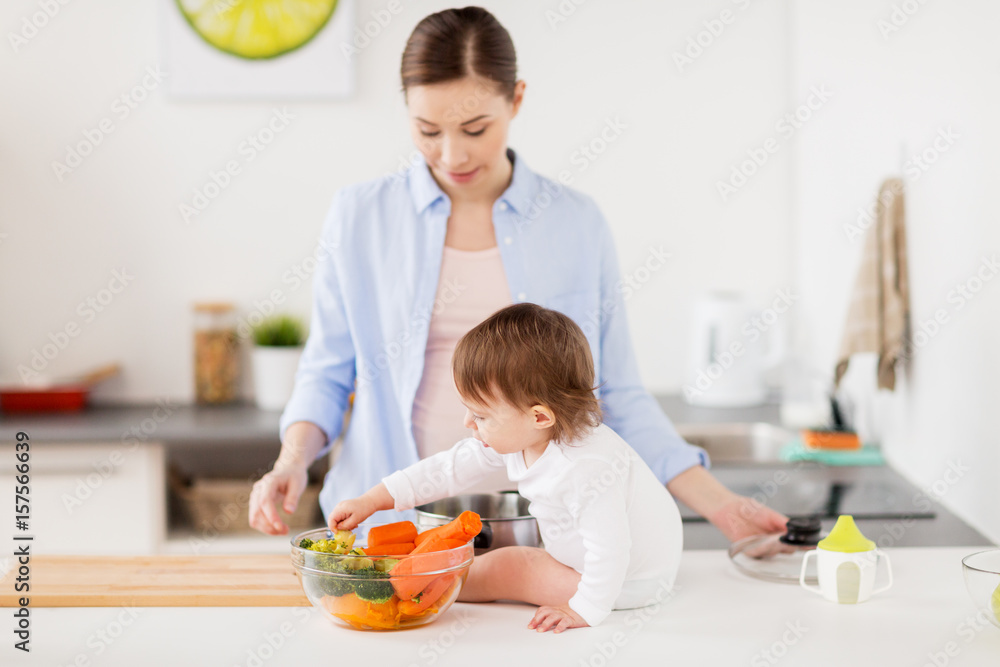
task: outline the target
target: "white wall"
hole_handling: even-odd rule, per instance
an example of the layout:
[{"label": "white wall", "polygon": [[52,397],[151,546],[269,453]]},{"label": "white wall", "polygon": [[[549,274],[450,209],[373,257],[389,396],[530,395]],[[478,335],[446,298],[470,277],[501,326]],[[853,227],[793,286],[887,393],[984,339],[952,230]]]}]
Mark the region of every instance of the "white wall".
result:
[{"label": "white wall", "polygon": [[[976,277],[984,258],[995,257],[1000,248],[995,185],[1000,178],[996,155],[1000,137],[995,120],[1000,114],[1000,92],[995,81],[1000,51],[995,35],[1000,6],[986,0],[923,4],[860,0],[830,4],[801,0],[793,3],[795,90],[822,83],[835,92],[823,120],[804,128],[796,148],[794,227],[797,231],[796,278],[804,303],[797,321],[800,349],[821,368],[832,370],[863,240],[850,241],[843,227],[855,224],[858,208],[869,205],[882,178],[905,172],[912,321],[916,332],[940,310],[949,319],[929,338],[916,335],[912,365],[902,373],[896,392],[875,392],[871,363],[858,363],[849,379],[893,465],[996,540],[1000,542],[1000,486],[1000,439],[997,435],[996,411],[1000,401],[997,342],[1000,331],[1000,278],[985,283],[972,300],[962,303],[955,286]],[[899,31],[879,31],[879,20],[891,21],[894,4],[920,8],[911,15],[896,15]],[[952,144],[934,156],[934,138],[949,127],[955,136]],[[924,153],[935,161],[924,170],[910,157]]]},{"label": "white wall", "polygon": [[[11,0],[0,5],[0,80],[4,98],[0,112],[0,370],[7,379],[68,324],[81,328],[45,370],[61,374],[117,358],[126,373],[98,391],[101,400],[191,399],[191,302],[208,299],[235,299],[245,312],[278,288],[292,311],[308,313],[310,286],[295,288],[282,277],[311,253],[328,202],[336,187],[392,171],[412,152],[398,81],[398,62],[405,39],[419,18],[450,3],[403,1],[404,9],[357,59],[357,95],[345,102],[178,103],[160,86],[124,120],[113,113],[112,102],[141,81],[147,68],[160,64],[158,2],[111,0],[69,3],[16,52],[6,36],[38,9],[36,0]],[[787,61],[783,2],[587,2],[553,27],[546,12],[559,10],[557,1],[484,2],[512,33],[528,87],[526,103],[509,140],[535,170],[551,175],[569,167],[578,175],[573,184],[596,198],[614,228],[623,271],[630,272],[646,260],[649,245],[664,246],[674,257],[627,305],[646,383],[655,390],[678,390],[689,344],[688,320],[694,295],[705,289],[739,288],[762,300],[791,282],[788,147],[778,153],[725,205],[714,185],[767,136],[786,109]],[[177,211],[227,160],[240,158],[238,145],[266,124],[275,108],[288,108],[295,120],[188,226]],[[114,118],[115,129],[80,166],[59,183],[50,166],[104,117]],[[672,56],[724,9],[732,11],[731,22],[690,66],[679,72]],[[606,121],[617,116],[629,127],[582,173],[573,153],[599,135]],[[118,267],[135,279],[89,322],[77,310],[80,302],[104,289]],[[364,23],[386,0],[359,3],[355,15]]]}]

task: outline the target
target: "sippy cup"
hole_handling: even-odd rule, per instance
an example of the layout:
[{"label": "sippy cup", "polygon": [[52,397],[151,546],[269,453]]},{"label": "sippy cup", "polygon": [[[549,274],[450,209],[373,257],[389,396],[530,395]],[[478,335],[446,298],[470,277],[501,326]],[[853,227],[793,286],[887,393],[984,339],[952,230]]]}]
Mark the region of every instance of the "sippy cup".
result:
[{"label": "sippy cup", "polygon": [[[883,592],[892,586],[892,572],[888,556],[876,546],[874,542],[865,538],[850,515],[840,515],[830,534],[819,542],[816,549],[805,554],[800,575],[800,585],[807,590],[820,594],[829,601],[845,604],[854,604],[866,601],[874,594]],[[888,584],[873,591],[878,558],[884,559],[889,577]],[[818,587],[806,584],[806,567],[810,557],[817,556]]]}]

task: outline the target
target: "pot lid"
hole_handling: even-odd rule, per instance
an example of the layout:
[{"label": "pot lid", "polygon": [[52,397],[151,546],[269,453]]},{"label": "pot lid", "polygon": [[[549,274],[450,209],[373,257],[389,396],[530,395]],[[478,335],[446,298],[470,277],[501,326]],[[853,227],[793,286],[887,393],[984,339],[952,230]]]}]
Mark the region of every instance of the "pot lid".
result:
[{"label": "pot lid", "polygon": [[[786,532],[753,536],[733,543],[729,549],[729,556],[739,571],[757,579],[779,583],[799,584],[804,554],[816,548],[820,540],[821,525],[819,516],[791,517],[786,525]],[[813,585],[819,585],[814,560],[806,570],[805,583]]]}]

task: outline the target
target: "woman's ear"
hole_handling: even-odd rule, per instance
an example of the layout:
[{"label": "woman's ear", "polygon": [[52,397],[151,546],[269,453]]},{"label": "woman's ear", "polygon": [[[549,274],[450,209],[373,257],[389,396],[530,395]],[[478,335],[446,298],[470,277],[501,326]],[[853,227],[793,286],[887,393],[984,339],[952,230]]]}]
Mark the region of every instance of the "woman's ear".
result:
[{"label": "woman's ear", "polygon": [[512,102],[512,109],[511,118],[513,119],[517,114],[523,101],[524,92],[526,87],[526,84],[524,80],[519,80],[515,83],[514,94]]},{"label": "woman's ear", "polygon": [[550,428],[555,425],[556,419],[552,410],[546,406],[542,405],[536,405],[531,408],[533,422],[533,426],[537,429],[543,429]]}]

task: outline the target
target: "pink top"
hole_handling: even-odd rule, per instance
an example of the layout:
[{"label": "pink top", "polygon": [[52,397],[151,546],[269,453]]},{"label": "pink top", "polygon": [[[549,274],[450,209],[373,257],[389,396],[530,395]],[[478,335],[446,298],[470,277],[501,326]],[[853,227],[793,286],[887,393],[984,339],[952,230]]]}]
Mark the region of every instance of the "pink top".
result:
[{"label": "pink top", "polygon": [[[425,353],[423,374],[414,401],[412,416],[414,438],[421,458],[449,449],[458,441],[472,436],[472,432],[464,426],[465,408],[460,401],[454,382],[451,366],[452,356],[458,341],[463,335],[496,311],[512,303],[499,248],[494,247],[478,251],[466,251],[444,246],[440,275]],[[500,470],[498,475],[485,480],[470,492],[483,492],[517,487],[508,481],[504,471]]]}]

